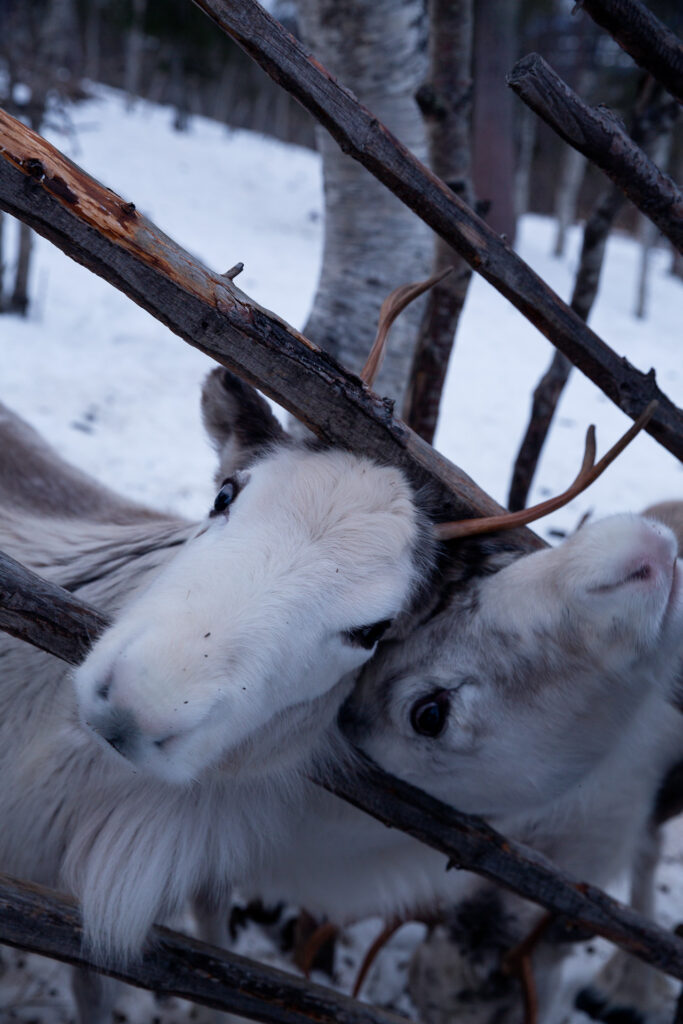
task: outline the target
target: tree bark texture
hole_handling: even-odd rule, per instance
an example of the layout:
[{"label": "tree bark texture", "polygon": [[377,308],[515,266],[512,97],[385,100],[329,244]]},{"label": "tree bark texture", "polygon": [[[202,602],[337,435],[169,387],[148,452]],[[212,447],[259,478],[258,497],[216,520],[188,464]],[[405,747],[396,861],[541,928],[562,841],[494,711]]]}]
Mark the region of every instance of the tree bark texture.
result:
[{"label": "tree bark texture", "polygon": [[[209,271],[137,211],[134,205],[99,184],[19,121],[0,111],[0,207],[20,218],[71,256],[116,286],[181,337],[269,395],[305,423],[325,441],[400,466],[417,487],[430,482],[443,503],[440,513],[446,519],[498,514],[500,507],[471,479],[392,416],[392,406],[274,314],[255,304],[226,277]],[[527,528],[509,533],[510,543],[519,543],[521,551],[543,546],[543,542]]]},{"label": "tree bark texture", "polygon": [[[478,817],[460,812],[385,772],[358,753],[355,771],[328,769],[311,777],[313,781],[391,827],[397,827],[449,857],[449,868],[471,870],[567,919],[577,927],[577,935],[594,932],[672,976],[683,979],[683,941],[587,883],[577,881],[533,850],[513,840],[508,840]],[[80,602],[56,585],[36,577],[41,602],[53,601],[55,625],[38,621],[26,639],[75,665],[83,658],[81,638],[91,623],[106,624],[106,618]],[[20,565],[17,584],[13,579],[13,560],[4,558],[4,579],[0,581],[0,608],[10,601],[12,616],[21,619],[30,616],[34,600],[27,589],[34,574]],[[26,919],[19,907],[21,941],[15,943],[23,946],[27,940]],[[0,941],[15,941],[2,928],[9,916],[0,914]],[[58,957],[63,949],[61,939],[50,949],[35,949]],[[35,942],[35,928],[29,926],[28,936]],[[221,963],[234,959],[223,953]],[[279,1019],[262,1016],[255,1019]],[[213,1001],[209,1005],[226,1005]]]},{"label": "tree bark texture", "polygon": [[473,180],[476,194],[483,202],[488,204],[487,221],[495,232],[505,235],[510,245],[514,244],[516,225],[514,202],[515,150],[514,105],[506,87],[505,70],[511,67],[517,58],[517,28],[519,13],[519,0],[477,0],[475,5],[474,52]]},{"label": "tree bark texture", "polygon": [[[420,86],[416,97],[428,130],[430,165],[434,173],[471,207],[474,203],[471,175],[472,52],[473,26],[472,0],[431,0],[429,7],[430,28],[429,45],[429,80]],[[428,294],[420,324],[403,407],[403,417],[407,424],[428,442],[432,442],[436,428],[442,391],[459,318],[463,308],[472,272],[471,268],[443,238],[435,236],[433,273],[452,265],[455,271],[435,285]]]},{"label": "tree bark texture", "polygon": [[625,413],[635,419],[651,399],[658,399],[659,407],[646,430],[679,458],[683,458],[683,414],[660,392],[653,375],[639,372],[598,338],[508,245],[398,141],[392,134],[284,30],[255,0],[194,0],[224,32],[231,36],[267,73],[295,96],[335,138],[343,150],[362,163],[464,257],[463,258],[530,320]]},{"label": "tree bark texture", "polygon": [[562,138],[607,174],[625,193],[643,213],[651,219],[679,251],[683,251],[683,195],[671,178],[661,172],[653,162],[634,143],[613,115],[586,105],[559,77],[539,55],[531,54],[516,64],[508,78],[511,88]]},{"label": "tree bark texture", "polygon": [[589,14],[597,24],[604,28],[633,59],[663,85],[679,102],[683,104],[683,42],[660,21],[652,13],[640,0],[579,0],[579,6]]},{"label": "tree bark texture", "polygon": [[0,875],[0,942],[104,973],[132,985],[151,990],[160,995],[173,996],[270,1024],[406,1024],[406,1019],[388,1011],[363,1004],[311,982],[203,943],[161,927],[153,928],[148,946],[140,959],[124,966],[102,966],[83,953],[80,917],[71,899],[50,890]]},{"label": "tree bark texture", "polygon": [[[360,164],[341,151],[328,133],[318,127],[317,140],[322,157],[325,208],[323,257],[318,287],[304,333],[348,368],[359,373],[367,357],[374,337],[380,306],[387,294],[401,284],[428,276],[431,257],[431,236],[425,225]],[[340,75],[356,97],[421,158],[425,155],[425,131],[414,96],[426,72],[426,23],[423,0],[345,0],[298,0],[299,22],[305,46],[334,75]],[[391,340],[375,387],[401,404],[405,392],[423,300],[408,308],[392,327]]]}]

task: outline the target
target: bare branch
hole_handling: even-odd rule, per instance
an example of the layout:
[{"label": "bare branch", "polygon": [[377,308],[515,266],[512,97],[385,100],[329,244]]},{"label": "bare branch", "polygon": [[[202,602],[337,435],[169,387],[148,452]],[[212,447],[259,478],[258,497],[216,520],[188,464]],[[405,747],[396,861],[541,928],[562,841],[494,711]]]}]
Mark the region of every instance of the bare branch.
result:
[{"label": "bare branch", "polygon": [[388,1011],[360,1003],[319,985],[206,944],[161,927],[153,928],[150,941],[141,959],[124,966],[104,967],[83,952],[80,918],[75,904],[63,895],[0,875],[0,942],[105,973],[132,985],[169,996],[173,996],[270,1024],[406,1024],[406,1019]]},{"label": "bare branch", "polygon": [[[571,371],[571,363],[559,351],[555,351],[549,366],[534,391],[528,426],[515,461],[509,493],[508,506],[512,512],[525,507],[538,462],[559,401]],[[584,225],[581,253],[571,300],[571,307],[583,320],[587,321],[597,294],[609,231],[626,200],[624,193],[610,182],[606,187],[591,211]],[[671,109],[676,103],[664,94],[664,89],[647,74],[640,86],[631,127],[631,137],[647,151],[671,130]]]},{"label": "bare branch", "polygon": [[362,759],[355,772],[339,771],[331,778],[315,777],[316,782],[389,826],[398,828],[448,856],[450,868],[473,871],[567,919],[583,940],[586,932],[603,936],[626,951],[675,977],[683,977],[683,941],[588,883],[578,881],[554,865],[539,853],[498,833],[479,818],[458,811],[405,782],[387,774],[369,761]]},{"label": "bare branch", "polygon": [[633,141],[615,117],[608,112],[588,106],[554,71],[541,56],[532,53],[519,61],[508,77],[508,83],[515,93],[564,140],[583,154],[613,180],[643,213],[650,218],[679,251],[683,253],[683,194],[669,176],[663,173]]},{"label": "bare branch", "polygon": [[473,211],[394,137],[382,124],[345,89],[280,25],[254,0],[194,0],[222,30],[228,34],[259,64],[321,122],[345,152],[361,163],[413,210],[516,307],[623,411],[633,418],[654,398],[661,404],[647,431],[679,458],[683,460],[683,413],[658,389],[653,374],[643,374],[607,346],[498,235],[489,228]]},{"label": "bare branch", "polygon": [[[327,769],[312,776],[313,781],[391,827],[399,828],[447,856],[450,867],[471,870],[569,920],[581,932],[596,933],[672,976],[683,979],[683,940],[669,933],[589,884],[577,881],[553,865],[541,855],[520,843],[506,839],[479,818],[458,811],[410,785],[389,775],[358,753],[355,771]],[[75,599],[56,585],[41,580],[42,592],[54,602],[56,618],[63,622],[73,621],[73,643],[69,646],[67,629],[55,642],[55,633],[46,627],[39,641],[40,624],[36,626],[30,641],[76,665],[84,655],[78,640],[83,619],[74,609]],[[22,611],[21,588],[10,588],[15,614]],[[3,916],[0,912],[0,941],[12,941],[2,929]],[[0,608],[7,599],[6,583],[0,591]],[[58,944],[44,951],[51,955],[58,955]],[[86,621],[92,615],[91,609],[85,608]]]},{"label": "bare branch", "polygon": [[[326,441],[402,467],[416,486],[430,482],[443,503],[446,517],[494,514],[503,510],[470,478],[392,416],[392,406],[273,313],[256,304],[225,277],[208,270],[146,218],[133,205],[101,185],[20,122],[0,110],[0,206],[27,223],[72,257],[116,286],[181,337],[272,397]],[[529,550],[543,543],[528,530],[517,537],[522,550]]]},{"label": "bare branch", "polygon": [[679,102],[683,104],[683,42],[651,13],[646,6],[638,0],[577,0],[577,6],[586,11],[594,21],[607,31],[626,52],[664,86]]}]

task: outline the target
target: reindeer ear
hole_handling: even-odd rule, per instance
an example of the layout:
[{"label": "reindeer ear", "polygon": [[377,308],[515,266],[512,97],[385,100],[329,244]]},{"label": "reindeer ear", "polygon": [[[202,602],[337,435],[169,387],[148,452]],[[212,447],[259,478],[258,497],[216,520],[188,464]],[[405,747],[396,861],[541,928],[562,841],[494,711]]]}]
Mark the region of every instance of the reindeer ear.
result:
[{"label": "reindeer ear", "polygon": [[216,367],[207,377],[202,388],[201,407],[204,426],[219,456],[219,466],[215,476],[218,482],[252,462],[259,454],[274,443],[285,438],[286,434],[263,397],[252,387],[242,381],[228,370]]}]

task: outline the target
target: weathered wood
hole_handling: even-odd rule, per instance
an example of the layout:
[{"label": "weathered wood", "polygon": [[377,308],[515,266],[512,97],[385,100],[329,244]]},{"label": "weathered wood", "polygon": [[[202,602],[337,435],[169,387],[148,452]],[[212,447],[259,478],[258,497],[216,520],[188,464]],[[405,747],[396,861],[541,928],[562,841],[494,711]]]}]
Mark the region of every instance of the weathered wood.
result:
[{"label": "weathered wood", "polygon": [[[357,772],[327,770],[311,777],[314,782],[392,827],[398,828],[446,855],[452,867],[465,868],[491,879],[509,890],[575,922],[577,931],[595,932],[629,952],[675,977],[683,979],[683,940],[667,932],[596,888],[572,878],[530,848],[505,838],[479,818],[458,811],[410,785],[389,775],[359,754]],[[74,608],[75,599],[56,585],[41,581],[42,592],[54,601],[55,617],[62,622],[73,620],[73,630],[63,629],[59,637],[48,626],[39,639],[40,623],[27,639],[75,665],[84,657],[79,641],[82,613]],[[0,608],[5,602],[5,586],[0,592]],[[5,936],[0,922],[0,941],[13,941]],[[13,598],[15,609],[20,607],[20,596]],[[85,607],[86,622],[93,612]],[[58,951],[59,942],[50,948]],[[68,635],[75,637],[70,646]],[[11,593],[21,595],[18,588]]]},{"label": "weathered wood", "polygon": [[[77,261],[109,281],[188,342],[257,387],[297,416],[325,441],[398,465],[418,487],[429,482],[443,501],[443,519],[499,513],[500,507],[467,476],[392,415],[392,404],[373,393],[361,381],[274,314],[253,302],[226,277],[210,271],[172,240],[128,202],[100,184],[20,122],[0,110],[0,207],[23,220]],[[525,551],[544,543],[529,530],[517,532],[514,540]]]},{"label": "weathered wood", "polygon": [[535,272],[458,197],[395,138],[385,127],[344,88],[274,19],[254,0],[193,0],[216,24],[236,41],[276,81],[290,92],[331,133],[343,150],[356,159],[408,205],[526,317],[623,411],[634,419],[652,398],[659,398],[661,405],[647,429],[649,433],[679,458],[683,460],[683,413],[658,388],[653,372],[643,374],[618,355],[587,327]]},{"label": "weathered wood", "polygon": [[508,83],[515,93],[562,138],[602,170],[663,233],[679,251],[683,253],[683,194],[669,176],[663,173],[633,141],[618,120],[609,112],[588,106],[554,71],[539,54],[530,54],[517,63],[508,77]]},{"label": "weathered wood", "polygon": [[[97,636],[108,624],[107,620],[95,609],[62,588],[48,582],[3,552],[0,552],[0,629],[34,645],[73,664],[77,664],[84,659]],[[57,592],[59,600],[54,599]]]},{"label": "weathered wood", "polygon": [[352,774],[347,771],[315,778],[316,782],[391,827],[396,827],[448,856],[448,868],[470,870],[567,919],[567,934],[576,929],[577,939],[594,933],[607,939],[627,952],[678,978],[683,978],[683,941],[589,883],[577,880],[525,845],[504,837],[480,818],[460,812],[405,782],[389,775],[368,760],[359,757],[358,769]]},{"label": "weathered wood", "polygon": [[102,966],[83,951],[80,918],[75,904],[65,896],[44,888],[0,875],[0,942],[45,955],[68,963],[91,968],[130,984],[166,996],[173,996],[270,1024],[406,1024],[406,1019],[388,1011],[360,1003],[319,985],[206,944],[161,927],[154,927],[143,957],[126,965]]},{"label": "weathered wood", "polygon": [[667,89],[679,102],[683,104],[683,42],[666,26],[639,0],[578,0],[577,4],[599,25],[606,30],[637,64],[645,69]]}]

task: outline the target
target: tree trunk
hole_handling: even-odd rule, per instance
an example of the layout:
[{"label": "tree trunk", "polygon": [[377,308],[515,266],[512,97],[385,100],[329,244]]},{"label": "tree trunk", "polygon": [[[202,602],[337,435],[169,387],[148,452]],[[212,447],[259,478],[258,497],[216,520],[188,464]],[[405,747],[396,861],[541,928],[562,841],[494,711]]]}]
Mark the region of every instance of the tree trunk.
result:
[{"label": "tree trunk", "polygon": [[31,257],[33,246],[33,230],[23,222],[19,226],[19,239],[16,266],[13,289],[7,305],[7,311],[25,316],[28,310],[29,302],[29,284]]},{"label": "tree trunk", "polygon": [[530,180],[537,135],[538,118],[526,107],[520,112],[519,137],[519,143],[514,185],[514,202],[515,214],[517,221],[529,211]]},{"label": "tree trunk", "polygon": [[[325,234],[322,269],[313,306],[304,333],[354,372],[360,371],[371,346],[382,301],[398,285],[425,277],[430,270],[430,232],[404,205],[355,161],[344,155],[329,134],[318,129],[318,146],[322,155],[325,202]],[[342,5],[336,0],[299,0],[299,19],[305,45],[328,70],[335,75],[412,151],[422,158],[425,148],[424,128],[414,96],[426,73],[426,27],[422,0],[373,0],[352,0]],[[422,302],[408,308],[393,327],[388,352],[376,385],[378,391],[401,403],[405,392]]]},{"label": "tree trunk", "polygon": [[[430,0],[430,31],[429,38],[430,78],[419,89],[417,96],[428,130],[430,163],[432,170],[472,207],[473,201],[471,174],[472,42],[473,30],[472,0]],[[434,272],[451,265],[456,270],[430,290],[420,326],[403,411],[403,419],[430,444],[436,429],[441,395],[455,334],[472,273],[471,267],[438,235],[435,239]]]},{"label": "tree trunk", "polygon": [[124,78],[124,87],[126,94],[126,108],[131,111],[140,93],[140,86],[142,65],[144,49],[144,24],[147,4],[147,0],[133,0],[132,13],[132,19],[126,42]]},{"label": "tree trunk", "polygon": [[101,44],[101,14],[102,0],[90,0],[87,7],[85,30],[84,76],[91,81],[98,81],[100,76]]},{"label": "tree trunk", "polygon": [[170,80],[171,102],[174,108],[173,127],[175,131],[187,131],[189,126],[189,116],[186,78],[182,51],[178,45],[172,44],[170,59]]},{"label": "tree trunk", "polygon": [[[649,275],[651,263],[651,255],[659,234],[657,228],[648,218],[642,214],[639,216],[638,235],[640,243],[640,257],[636,300],[634,313],[636,317],[641,319],[646,316]],[[672,136],[670,129],[663,132],[655,141],[652,147],[651,156],[653,160],[663,171],[666,167],[670,156],[672,142]]]},{"label": "tree trunk", "polygon": [[[562,147],[561,158],[555,200],[556,234],[553,252],[554,257],[562,257],[565,253],[567,230],[575,222],[579,193],[584,177],[587,164],[586,158],[571,147]],[[595,55],[595,34],[589,31],[590,21],[584,18],[582,25],[583,29],[579,35],[578,67],[575,66],[574,77],[576,81],[576,90],[584,98],[589,97],[594,88],[597,77],[594,67]]]},{"label": "tree trunk", "polygon": [[475,7],[474,78],[475,83],[474,104],[473,177],[475,194],[484,202],[489,202],[487,220],[495,231],[506,236],[510,244],[514,243],[516,226],[514,203],[515,152],[514,137],[514,101],[506,82],[506,74],[517,59],[517,31],[519,0],[477,0]]},{"label": "tree trunk", "polygon": [[579,193],[584,177],[587,165],[587,160],[583,155],[571,147],[563,147],[558,186],[556,191],[554,212],[556,221],[556,231],[553,249],[553,257],[562,257],[565,253],[567,233],[569,228],[575,221]]}]

